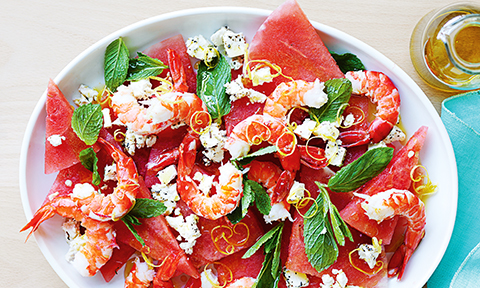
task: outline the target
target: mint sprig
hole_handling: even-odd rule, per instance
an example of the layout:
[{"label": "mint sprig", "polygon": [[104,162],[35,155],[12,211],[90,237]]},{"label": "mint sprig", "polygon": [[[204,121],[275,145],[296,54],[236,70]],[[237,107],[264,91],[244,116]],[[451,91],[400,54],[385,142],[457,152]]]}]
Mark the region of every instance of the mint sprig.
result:
[{"label": "mint sprig", "polygon": [[122,85],[126,79],[129,67],[129,51],[123,39],[124,38],[119,37],[108,45],[105,52],[104,61],[104,77],[105,83],[107,87],[110,91],[115,92],[118,86]]},{"label": "mint sprig", "polygon": [[244,259],[248,258],[251,256],[263,246],[264,246],[265,258],[258,276],[253,286],[251,287],[278,287],[278,282],[280,278],[281,270],[280,256],[281,246],[281,240],[284,224],[282,221],[260,238],[254,245],[250,247],[242,257]]},{"label": "mint sprig", "polygon": [[330,51],[330,53],[336,62],[342,72],[342,73],[346,73],[349,71],[354,71],[365,70],[365,67],[361,60],[354,54],[350,53],[339,54],[335,52]]},{"label": "mint sprig", "polygon": [[128,71],[126,80],[131,81],[136,81],[161,74],[164,69],[168,68],[160,59],[152,58],[140,52],[137,52],[138,57],[130,59]]},{"label": "mint sprig", "polygon": [[270,198],[268,194],[262,186],[262,185],[252,180],[248,179],[246,175],[244,175],[243,184],[243,196],[238,207],[234,211],[227,215],[227,217],[232,224],[236,224],[242,220],[248,212],[249,207],[255,202],[257,208],[261,214],[265,215],[269,215],[272,206]]},{"label": "mint sprig", "polygon": [[98,159],[94,150],[92,147],[90,147],[81,151],[80,150],[79,157],[81,162],[84,167],[93,173],[92,176],[92,184],[96,186],[100,185],[101,181],[101,179],[100,175],[98,171],[98,167],[97,165]]},{"label": "mint sprig", "polygon": [[330,200],[328,193],[323,184],[316,182],[320,192],[314,204],[309,209],[305,215],[304,220],[304,236],[305,250],[308,260],[319,273],[324,270],[334,263],[338,257],[339,250],[336,241],[343,247],[346,238],[353,242],[353,238],[346,224],[341,218],[337,209]]},{"label": "mint sprig", "polygon": [[229,113],[231,108],[229,97],[226,93],[226,88],[224,85],[231,81],[231,69],[226,59],[221,54],[217,64],[214,68],[209,68],[204,62],[200,62],[197,75],[197,95],[200,97],[207,107],[208,111],[213,119],[219,119],[216,121],[220,121],[221,117]]},{"label": "mint sprig", "polygon": [[393,153],[394,149],[389,147],[381,147],[369,150],[353,162],[343,167],[332,177],[328,180],[328,187],[331,191],[338,192],[347,192],[355,190],[382,172],[388,165],[393,157]]},{"label": "mint sprig", "polygon": [[328,96],[328,101],[322,107],[318,108],[310,108],[309,113],[311,118],[316,120],[320,123],[324,121],[335,122],[337,121],[337,115],[341,115],[346,106],[345,104],[349,102],[352,92],[352,84],[348,79],[344,78],[337,79],[333,79],[325,81],[325,86],[324,90]]},{"label": "mint sprig", "polygon": [[257,157],[265,155],[270,154],[277,152],[277,147],[274,145],[270,146],[264,147],[252,153],[242,157],[236,159],[240,165],[244,166],[249,164],[250,163]]},{"label": "mint sprig", "polygon": [[103,126],[103,116],[102,109],[100,104],[96,104],[88,103],[77,108],[74,112],[72,118],[71,125],[74,131],[78,137],[88,145],[93,145],[97,141],[100,131]]},{"label": "mint sprig", "polygon": [[145,242],[134,228],[135,225],[141,225],[139,218],[147,218],[156,217],[162,215],[167,209],[163,202],[156,200],[144,198],[137,198],[134,207],[130,210],[128,214],[124,215],[121,219],[122,221],[131,232],[134,236],[141,244],[143,246],[145,246]]}]

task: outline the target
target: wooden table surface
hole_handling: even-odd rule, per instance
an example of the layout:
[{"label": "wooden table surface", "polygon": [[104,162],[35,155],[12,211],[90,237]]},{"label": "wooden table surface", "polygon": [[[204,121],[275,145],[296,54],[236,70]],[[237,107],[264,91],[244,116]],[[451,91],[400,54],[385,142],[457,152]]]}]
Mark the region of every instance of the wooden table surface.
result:
[{"label": "wooden table surface", "polygon": [[[66,287],[47,262],[33,239],[24,244],[26,233],[17,232],[27,221],[21,203],[18,178],[20,149],[26,125],[35,105],[45,89],[49,78],[53,78],[78,54],[105,36],[129,24],[163,13],[190,8],[210,6],[237,6],[252,7],[273,10],[284,0],[224,0],[216,1],[186,0],[166,1],[140,0],[136,1],[118,0],[114,1],[102,0],[67,1],[39,0],[23,0],[9,1],[3,0],[0,12],[0,127],[5,133],[0,139],[0,155],[2,170],[0,174],[1,189],[0,214],[0,287]],[[409,53],[409,40],[413,29],[422,16],[433,9],[446,5],[453,0],[368,0],[364,1],[342,0],[333,1],[321,0],[297,0],[310,19],[339,29],[369,44],[389,58],[407,72],[424,91],[439,112],[441,103],[449,94],[434,90],[422,82],[411,63]]]}]

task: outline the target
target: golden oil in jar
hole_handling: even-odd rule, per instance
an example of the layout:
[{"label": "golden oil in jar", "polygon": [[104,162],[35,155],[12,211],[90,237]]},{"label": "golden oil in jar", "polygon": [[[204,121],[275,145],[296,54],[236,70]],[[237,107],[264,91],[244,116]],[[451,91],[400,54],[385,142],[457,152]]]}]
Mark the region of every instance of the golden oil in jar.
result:
[{"label": "golden oil in jar", "polygon": [[448,6],[442,9],[427,14],[418,24],[412,35],[410,48],[412,61],[419,75],[429,84],[435,88],[447,91],[455,89],[466,90],[470,90],[480,88],[480,8],[470,4],[461,3]]}]

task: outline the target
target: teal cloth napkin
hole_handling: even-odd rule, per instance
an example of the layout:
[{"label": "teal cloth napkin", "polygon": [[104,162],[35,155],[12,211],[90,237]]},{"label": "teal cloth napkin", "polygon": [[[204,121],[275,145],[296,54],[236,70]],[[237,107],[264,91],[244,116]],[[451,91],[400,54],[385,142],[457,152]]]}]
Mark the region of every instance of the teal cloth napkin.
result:
[{"label": "teal cloth napkin", "polygon": [[[458,176],[458,205],[454,230],[447,250],[439,265],[428,282],[428,288],[456,287],[480,287],[480,266],[473,266],[477,273],[465,273],[458,271],[466,258],[477,250],[475,248],[480,241],[480,91],[474,91],[449,98],[443,101],[441,118],[451,139],[457,164]],[[452,281],[456,273],[455,281]],[[471,257],[468,259],[476,259]]]}]

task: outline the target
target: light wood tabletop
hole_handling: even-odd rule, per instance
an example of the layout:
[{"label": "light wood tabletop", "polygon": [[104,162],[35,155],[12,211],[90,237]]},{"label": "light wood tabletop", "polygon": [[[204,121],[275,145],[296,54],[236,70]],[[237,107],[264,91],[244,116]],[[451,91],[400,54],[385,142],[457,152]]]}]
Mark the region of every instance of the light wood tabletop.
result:
[{"label": "light wood tabletop", "polygon": [[[50,0],[25,0],[9,1],[3,0],[0,12],[0,123],[1,131],[6,131],[0,139],[1,178],[0,225],[0,262],[2,267],[0,271],[0,287],[66,287],[44,258],[33,238],[24,244],[26,233],[18,233],[27,221],[21,203],[19,185],[19,165],[20,149],[26,126],[35,105],[46,88],[49,77],[53,78],[78,54],[110,33],[135,22],[164,13],[190,8],[214,6],[235,6],[252,7],[273,10],[284,0],[225,0],[215,1],[187,0],[165,1],[141,0],[137,1],[115,0],[54,1]],[[421,87],[438,111],[442,101],[451,94],[437,91],[424,84],[416,73],[409,57],[409,38],[416,24],[427,12],[449,3],[453,0],[367,0],[363,1],[343,0],[332,1],[322,0],[297,0],[310,19],[333,27],[356,37],[375,48],[403,69]]]}]

